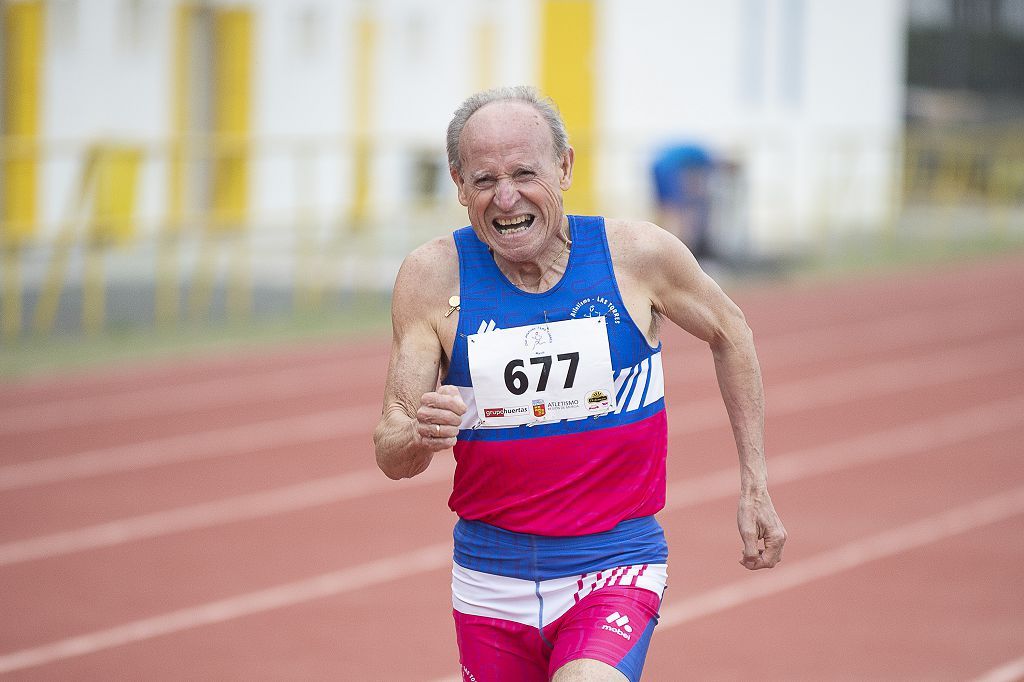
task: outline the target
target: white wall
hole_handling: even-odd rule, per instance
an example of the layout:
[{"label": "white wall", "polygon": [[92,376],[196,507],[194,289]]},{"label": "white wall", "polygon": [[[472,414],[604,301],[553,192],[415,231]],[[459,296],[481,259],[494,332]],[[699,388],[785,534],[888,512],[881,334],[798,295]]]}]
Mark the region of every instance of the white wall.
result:
[{"label": "white wall", "polygon": [[[670,141],[697,141],[741,163],[751,186],[743,218],[760,248],[789,248],[813,236],[824,218],[830,229],[857,229],[883,219],[892,182],[887,152],[902,129],[904,5],[903,0],[732,0],[596,0],[598,7],[598,178],[603,211],[649,218],[652,204],[648,167],[654,150]],[[411,198],[410,161],[418,149],[443,159],[444,129],[455,106],[479,85],[482,64],[492,63],[492,84],[536,83],[539,79],[538,0],[377,0],[250,0],[255,13],[252,129],[257,145],[251,176],[251,213],[257,220],[302,215],[329,222],[342,220],[351,201],[352,171],[348,147],[354,123],[355,16],[366,6],[378,22],[369,133],[380,143],[374,160],[371,204],[380,217],[401,221]],[[48,4],[43,131],[50,140],[121,139],[146,142],[156,153],[170,134],[175,0],[59,0]],[[54,154],[44,165],[45,205],[41,213],[51,235],[66,208],[78,170],[72,146]],[[149,230],[156,230],[166,205],[167,167],[163,153],[152,154],[144,168],[140,210]],[[485,20],[494,26],[494,43],[481,45],[476,32]],[[454,204],[454,192],[446,188],[442,198]]]},{"label": "white wall", "polygon": [[[606,141],[601,178],[615,189],[615,203],[638,211],[649,210],[651,193],[646,165],[655,149],[668,142],[697,142],[742,164],[750,185],[747,217],[756,243],[765,248],[798,244],[814,236],[823,209],[819,202],[827,187],[837,186],[832,228],[847,229],[879,222],[884,216],[892,180],[886,154],[902,126],[904,5],[890,0],[864,0],[853,4],[839,0],[722,0],[714,4],[690,0],[669,3],[658,0],[609,0],[603,4],[601,71],[606,75],[601,95],[601,130]],[[827,160],[842,149],[851,150],[841,165],[856,181],[825,173]]]}]

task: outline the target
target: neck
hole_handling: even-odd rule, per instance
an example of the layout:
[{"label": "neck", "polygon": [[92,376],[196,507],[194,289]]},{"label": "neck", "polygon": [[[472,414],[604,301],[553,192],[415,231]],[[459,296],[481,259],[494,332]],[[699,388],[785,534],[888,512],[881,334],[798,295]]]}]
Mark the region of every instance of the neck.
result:
[{"label": "neck", "polygon": [[571,246],[571,242],[563,231],[558,244],[553,246],[546,254],[553,252],[552,256],[544,255],[535,262],[517,263],[509,262],[492,253],[495,263],[506,277],[516,286],[525,291],[533,293],[542,293],[552,288],[561,278],[567,268]]}]

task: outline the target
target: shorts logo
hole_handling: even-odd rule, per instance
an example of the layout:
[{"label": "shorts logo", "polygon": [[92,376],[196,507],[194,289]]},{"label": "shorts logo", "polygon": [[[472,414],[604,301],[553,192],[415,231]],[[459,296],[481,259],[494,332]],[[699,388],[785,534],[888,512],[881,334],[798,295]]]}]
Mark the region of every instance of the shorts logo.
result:
[{"label": "shorts logo", "polygon": [[[606,623],[601,626],[601,629],[609,631],[619,635],[627,640],[631,640],[632,627],[628,624],[629,620],[627,616],[620,615],[617,611],[605,618]],[[613,622],[618,627],[612,627]]]},{"label": "shorts logo", "polygon": [[608,406],[608,394],[601,390],[596,390],[587,395],[587,401],[588,409],[593,410],[599,409]]},{"label": "shorts logo", "polygon": [[541,399],[536,399],[538,400],[533,400],[533,412],[534,416],[539,418],[545,416],[546,412],[546,408],[545,401]]}]

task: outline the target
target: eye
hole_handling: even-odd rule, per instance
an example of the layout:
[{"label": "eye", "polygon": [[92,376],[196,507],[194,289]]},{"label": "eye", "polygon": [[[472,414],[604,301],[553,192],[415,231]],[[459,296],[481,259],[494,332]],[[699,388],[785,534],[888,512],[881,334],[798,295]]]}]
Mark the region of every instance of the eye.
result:
[{"label": "eye", "polygon": [[485,189],[491,187],[494,183],[494,178],[490,176],[482,176],[477,178],[473,181],[473,185],[478,189]]},{"label": "eye", "polygon": [[520,180],[529,180],[533,179],[537,175],[534,171],[526,169],[522,169],[517,171],[514,175],[515,179]]}]

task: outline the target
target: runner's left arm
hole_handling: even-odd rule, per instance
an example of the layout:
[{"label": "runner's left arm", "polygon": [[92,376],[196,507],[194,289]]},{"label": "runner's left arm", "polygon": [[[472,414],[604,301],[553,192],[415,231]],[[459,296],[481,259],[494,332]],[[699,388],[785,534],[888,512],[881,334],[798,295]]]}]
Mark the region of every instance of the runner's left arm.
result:
[{"label": "runner's left arm", "polygon": [[740,490],[737,521],[743,544],[742,565],[751,570],[771,567],[781,561],[786,532],[769,495],[764,448],[764,390],[752,333],[741,310],[701,268],[687,248],[672,235],[648,223],[637,225],[644,232],[638,259],[648,276],[653,307],[656,312],[709,344],[713,354],[718,382],[731,424],[740,464]]}]

